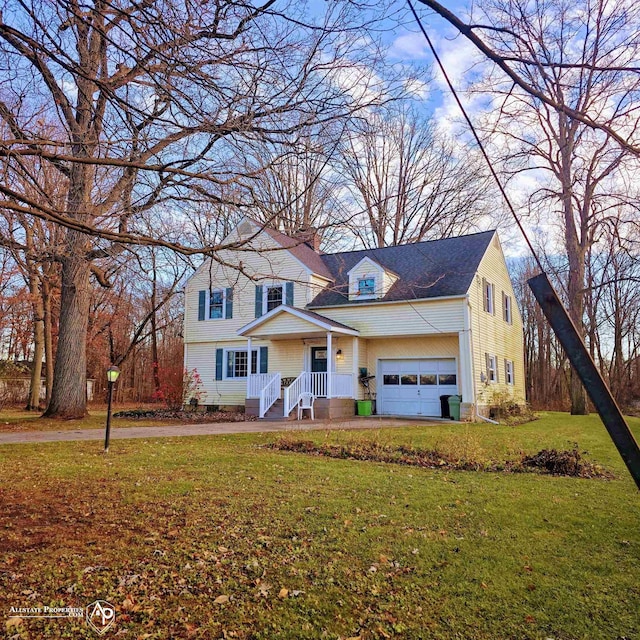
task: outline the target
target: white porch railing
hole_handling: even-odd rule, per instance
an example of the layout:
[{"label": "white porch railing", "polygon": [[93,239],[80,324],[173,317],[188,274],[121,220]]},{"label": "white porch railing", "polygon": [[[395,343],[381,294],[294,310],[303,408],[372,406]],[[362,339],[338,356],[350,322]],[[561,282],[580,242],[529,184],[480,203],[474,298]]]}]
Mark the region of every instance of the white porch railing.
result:
[{"label": "white porch railing", "polygon": [[331,380],[331,397],[336,398],[354,398],[353,387],[353,374],[340,374],[332,373]]},{"label": "white porch railing", "polygon": [[271,378],[261,390],[259,396],[259,417],[263,418],[269,409],[280,397],[281,383],[281,376],[280,371],[272,374],[258,374],[268,376]]},{"label": "white porch railing", "polygon": [[284,388],[284,417],[288,416],[298,402],[301,393],[310,392],[316,397],[347,398],[354,398],[353,379],[353,374],[340,374],[332,373],[331,378],[331,394],[327,394],[328,386],[328,376],[326,372],[302,372],[289,387]]},{"label": "white porch railing", "polygon": [[262,390],[272,379],[275,374],[271,373],[262,373],[258,374],[252,374],[249,376],[247,388],[247,398],[259,398]]},{"label": "white porch railing", "polygon": [[298,402],[301,393],[310,391],[309,386],[309,374],[306,372],[302,372],[289,387],[284,388],[284,415],[286,418]]}]

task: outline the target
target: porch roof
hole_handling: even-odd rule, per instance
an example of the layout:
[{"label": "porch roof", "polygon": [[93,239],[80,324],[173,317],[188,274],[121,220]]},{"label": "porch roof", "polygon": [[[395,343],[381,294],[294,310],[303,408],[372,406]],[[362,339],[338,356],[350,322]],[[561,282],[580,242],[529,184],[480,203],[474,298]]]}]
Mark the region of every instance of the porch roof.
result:
[{"label": "porch roof", "polygon": [[358,336],[359,331],[339,322],[317,313],[284,305],[280,305],[262,316],[245,325],[237,331],[239,336],[248,337],[278,339],[284,339],[300,337],[315,337],[322,336],[329,332],[343,335]]}]

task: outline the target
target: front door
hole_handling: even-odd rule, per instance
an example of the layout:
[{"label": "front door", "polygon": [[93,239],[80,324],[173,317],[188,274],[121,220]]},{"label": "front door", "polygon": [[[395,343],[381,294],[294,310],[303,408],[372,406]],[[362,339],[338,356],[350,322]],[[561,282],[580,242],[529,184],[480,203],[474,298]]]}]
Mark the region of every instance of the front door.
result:
[{"label": "front door", "polygon": [[326,388],[326,375],[313,375],[316,374],[322,374],[327,372],[327,347],[311,347],[311,392],[317,397],[327,397]]},{"label": "front door", "polygon": [[326,347],[311,347],[311,372],[327,372],[327,351]]}]

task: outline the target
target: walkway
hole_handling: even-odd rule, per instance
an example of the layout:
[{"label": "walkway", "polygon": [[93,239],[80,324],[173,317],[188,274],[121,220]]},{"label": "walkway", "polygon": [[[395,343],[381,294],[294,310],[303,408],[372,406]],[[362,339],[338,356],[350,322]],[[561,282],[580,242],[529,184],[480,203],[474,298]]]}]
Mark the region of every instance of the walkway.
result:
[{"label": "walkway", "polygon": [[[270,432],[289,432],[315,430],[369,429],[407,426],[419,423],[423,425],[439,422],[438,419],[425,421],[418,419],[391,418],[372,416],[373,417],[331,420],[266,422],[242,422],[174,425],[157,427],[135,427],[111,428],[110,440],[142,438],[175,437]],[[104,440],[104,429],[85,429],[83,430],[57,431],[41,431],[0,433],[0,445],[22,443],[72,441]]]}]

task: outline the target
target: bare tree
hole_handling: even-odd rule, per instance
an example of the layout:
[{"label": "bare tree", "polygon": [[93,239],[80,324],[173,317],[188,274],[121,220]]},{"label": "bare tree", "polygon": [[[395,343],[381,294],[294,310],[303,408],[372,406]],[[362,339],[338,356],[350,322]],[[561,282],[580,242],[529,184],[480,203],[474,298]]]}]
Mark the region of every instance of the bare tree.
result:
[{"label": "bare tree", "polygon": [[[485,132],[496,141],[494,149],[503,155],[505,173],[513,178],[524,171],[534,171],[538,186],[531,201],[544,225],[558,221],[561,232],[560,245],[567,260],[563,279],[570,314],[584,338],[585,290],[588,285],[586,267],[590,249],[597,239],[603,224],[619,215],[620,206],[637,197],[637,190],[625,181],[625,170],[637,170],[637,160],[612,132],[633,137],[638,130],[637,100],[640,96],[640,75],[624,73],[621,67],[640,53],[636,27],[640,9],[625,2],[592,0],[579,4],[558,0],[543,3],[512,0],[501,2],[487,0],[481,3],[482,24],[492,24],[491,28],[481,27],[484,41],[534,92],[524,91],[503,76],[501,69],[493,69],[475,89],[493,93],[494,107],[484,122]],[[571,412],[579,414],[587,413],[586,397],[576,373],[571,377]],[[603,125],[595,128],[577,115],[586,114]],[[549,96],[553,104],[539,98],[539,94]]]},{"label": "bare tree", "polygon": [[[241,1],[203,3],[190,0],[168,0],[163,3],[99,0],[80,5],[74,0],[33,0],[17,4],[4,2],[0,16],[0,63],[7,72],[0,84],[0,117],[11,134],[0,147],[7,174],[21,172],[22,158],[33,155],[50,164],[67,186],[63,207],[35,201],[13,178],[0,184],[0,207],[62,224],[66,227],[63,249],[58,256],[62,272],[60,327],[52,395],[46,415],[73,418],[85,414],[86,338],[91,294],[90,275],[106,285],[103,266],[127,243],[152,244],[190,253],[204,250],[183,245],[181,224],[161,236],[146,233],[149,216],[171,213],[207,202],[212,207],[237,207],[251,204],[244,189],[241,203],[232,187],[265,168],[244,166],[245,150],[260,141],[280,143],[311,123],[329,122],[356,109],[370,87],[346,73],[364,54],[344,25],[352,24],[350,4],[331,5],[322,22],[304,27],[303,8],[293,3],[275,6],[274,0],[255,5]],[[215,256],[216,246],[204,248]],[[160,221],[151,228],[167,228]]]},{"label": "bare tree", "polygon": [[256,165],[261,166],[269,165],[268,170],[259,174],[251,186],[257,206],[255,216],[257,220],[292,237],[305,230],[316,230],[325,244],[332,244],[334,236],[344,232],[343,224],[347,215],[342,197],[343,178],[338,168],[340,160],[338,151],[340,140],[344,134],[345,121],[337,121],[316,131],[310,130],[302,132],[292,144],[256,150]]},{"label": "bare tree", "polygon": [[364,211],[362,216],[354,216],[350,228],[365,247],[383,247],[460,234],[472,230],[486,210],[482,204],[486,201],[489,184],[483,166],[474,160],[471,151],[456,150],[452,142],[437,132],[432,122],[423,118],[405,105],[394,105],[371,113],[368,118],[358,120],[345,141],[342,161],[354,209]]}]

